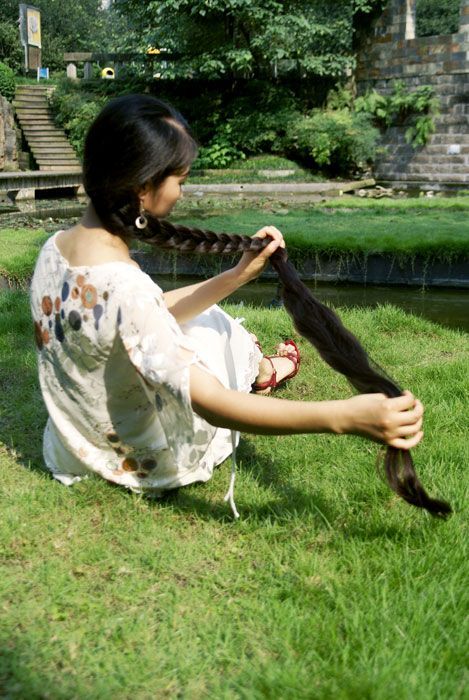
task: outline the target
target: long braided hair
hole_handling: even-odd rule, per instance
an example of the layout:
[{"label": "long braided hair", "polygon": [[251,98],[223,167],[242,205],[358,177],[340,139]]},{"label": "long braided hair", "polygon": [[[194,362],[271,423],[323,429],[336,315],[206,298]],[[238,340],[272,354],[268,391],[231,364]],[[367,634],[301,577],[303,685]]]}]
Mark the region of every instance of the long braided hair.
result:
[{"label": "long braided hair", "polygon": [[[135,221],[140,212],[138,192],[148,185],[157,188],[167,176],[184,173],[190,166],[197,152],[196,144],[184,119],[173,107],[153,97],[145,95],[129,95],[109,101],[91,127],[86,137],[83,168],[85,189],[104,227],[115,234],[144,241],[157,249],[182,252],[226,254],[249,251],[259,251],[270,242],[270,238],[263,239],[234,234],[219,233],[175,224],[146,214],[148,224],[144,230],[136,228]],[[353,387],[360,393],[383,393],[389,397],[401,396],[402,390],[367,354],[355,336],[345,328],[337,314],[314,297],[300,279],[285,250],[279,247],[269,259],[281,281],[283,302],[298,332],[312,344],[326,363],[345,376]],[[410,452],[388,446],[383,461],[384,475],[391,489],[410,504],[425,509],[434,516],[445,517],[452,511],[449,503],[429,497],[417,476]]]}]

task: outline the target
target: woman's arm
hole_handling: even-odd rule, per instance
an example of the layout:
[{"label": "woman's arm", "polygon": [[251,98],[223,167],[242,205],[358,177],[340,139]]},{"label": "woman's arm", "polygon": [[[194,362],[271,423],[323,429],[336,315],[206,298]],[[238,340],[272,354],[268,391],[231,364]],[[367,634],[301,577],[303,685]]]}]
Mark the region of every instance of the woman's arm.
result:
[{"label": "woman's arm", "polygon": [[179,323],[184,323],[231,294],[241,286],[237,276],[233,268],[205,281],[165,292],[163,296],[168,309]]},{"label": "woman's arm", "polygon": [[212,278],[196,284],[165,292],[163,296],[168,309],[179,323],[184,323],[231,294],[241,286],[254,279],[260,274],[266,265],[270,256],[279,246],[284,247],[283,235],[274,227],[267,226],[257,232],[254,236],[262,238],[268,236],[272,237],[273,241],[258,253],[244,253],[239,262],[235,267]]},{"label": "woman's arm", "polygon": [[402,449],[411,449],[423,438],[422,428],[423,405],[408,392],[397,398],[391,399],[382,394],[365,394],[343,400],[312,402],[290,401],[225,389],[216,378],[196,366],[191,365],[190,376],[190,389],[193,408],[203,418],[213,425],[251,433],[273,435],[322,432],[359,434],[374,440]]}]

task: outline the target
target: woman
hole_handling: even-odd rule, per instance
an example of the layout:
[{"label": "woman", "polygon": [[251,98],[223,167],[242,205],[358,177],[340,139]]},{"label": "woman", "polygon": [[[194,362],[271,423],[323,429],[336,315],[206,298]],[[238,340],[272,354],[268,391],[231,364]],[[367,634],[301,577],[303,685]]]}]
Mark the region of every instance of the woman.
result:
[{"label": "woman", "polygon": [[[52,236],[41,251],[32,283],[31,300],[38,349],[40,384],[49,415],[44,437],[44,459],[55,477],[67,485],[91,472],[134,490],[157,494],[166,490],[210,478],[214,467],[234,451],[238,431],[272,435],[315,432],[356,433],[404,451],[416,446],[422,438],[422,404],[409,393],[389,399],[384,393],[367,393],[344,400],[313,402],[289,401],[250,393],[252,383],[259,392],[266,392],[297,371],[300,357],[293,342],[280,343],[276,357],[264,359],[255,338],[215,305],[261,272],[272,255],[285,246],[280,231],[267,225],[256,234],[262,249],[245,252],[235,267],[204,282],[165,293],[130,259],[129,246],[132,237],[154,242],[163,236],[166,245],[181,250],[199,245],[197,232],[161,222],[177,201],[197,149],[185,122],[174,109],[149,95],[120,97],[108,103],[91,127],[86,139],[84,161],[84,185],[91,202],[79,224]],[[218,237],[210,245],[228,248],[233,237]],[[251,247],[251,239],[239,239],[243,248]]]}]

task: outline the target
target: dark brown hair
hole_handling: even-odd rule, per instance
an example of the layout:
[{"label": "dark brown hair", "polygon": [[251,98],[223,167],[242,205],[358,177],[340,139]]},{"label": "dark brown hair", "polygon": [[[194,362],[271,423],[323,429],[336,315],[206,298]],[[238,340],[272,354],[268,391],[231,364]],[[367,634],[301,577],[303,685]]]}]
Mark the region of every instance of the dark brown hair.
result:
[{"label": "dark brown hair", "polygon": [[[175,224],[146,214],[149,224],[142,231],[134,225],[139,213],[139,199],[137,193],[149,182],[156,186],[168,175],[181,173],[189,167],[195,155],[196,147],[187,125],[183,119],[172,107],[152,97],[131,95],[110,102],[92,125],[86,139],[84,168],[85,188],[105,228],[113,233],[145,241],[156,248],[186,253],[201,253],[230,254],[247,251],[260,251],[271,239],[262,239],[233,234],[218,233]],[[353,387],[362,393],[383,393],[390,397],[401,396],[402,390],[367,354],[353,334],[345,328],[337,314],[314,297],[300,279],[285,250],[280,248],[269,259],[280,278],[284,304],[298,332],[309,341],[331,367],[345,376]],[[452,512],[449,503],[429,497],[417,476],[410,452],[387,446],[383,463],[385,477],[391,489],[410,504],[425,509],[435,516],[444,517]]]}]

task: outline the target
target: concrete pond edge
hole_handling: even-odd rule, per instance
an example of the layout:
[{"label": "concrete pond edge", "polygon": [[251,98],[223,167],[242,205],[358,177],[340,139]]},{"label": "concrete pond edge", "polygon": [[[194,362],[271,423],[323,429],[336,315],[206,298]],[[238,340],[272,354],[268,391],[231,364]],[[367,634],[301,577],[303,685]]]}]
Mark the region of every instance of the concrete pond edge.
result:
[{"label": "concrete pond edge", "polygon": [[[356,253],[332,254],[319,252],[311,254],[306,254],[299,259],[296,254],[293,259],[301,278],[306,281],[365,284],[390,286],[395,285],[426,287],[450,287],[464,289],[469,289],[469,256],[460,256],[448,262],[430,258],[424,255],[362,254]],[[149,276],[170,275],[177,277],[208,277],[229,268],[235,259],[208,256],[180,255],[170,253],[158,254],[140,250],[132,251],[132,256]],[[267,280],[277,278],[276,274],[269,266],[260,278]]]}]

